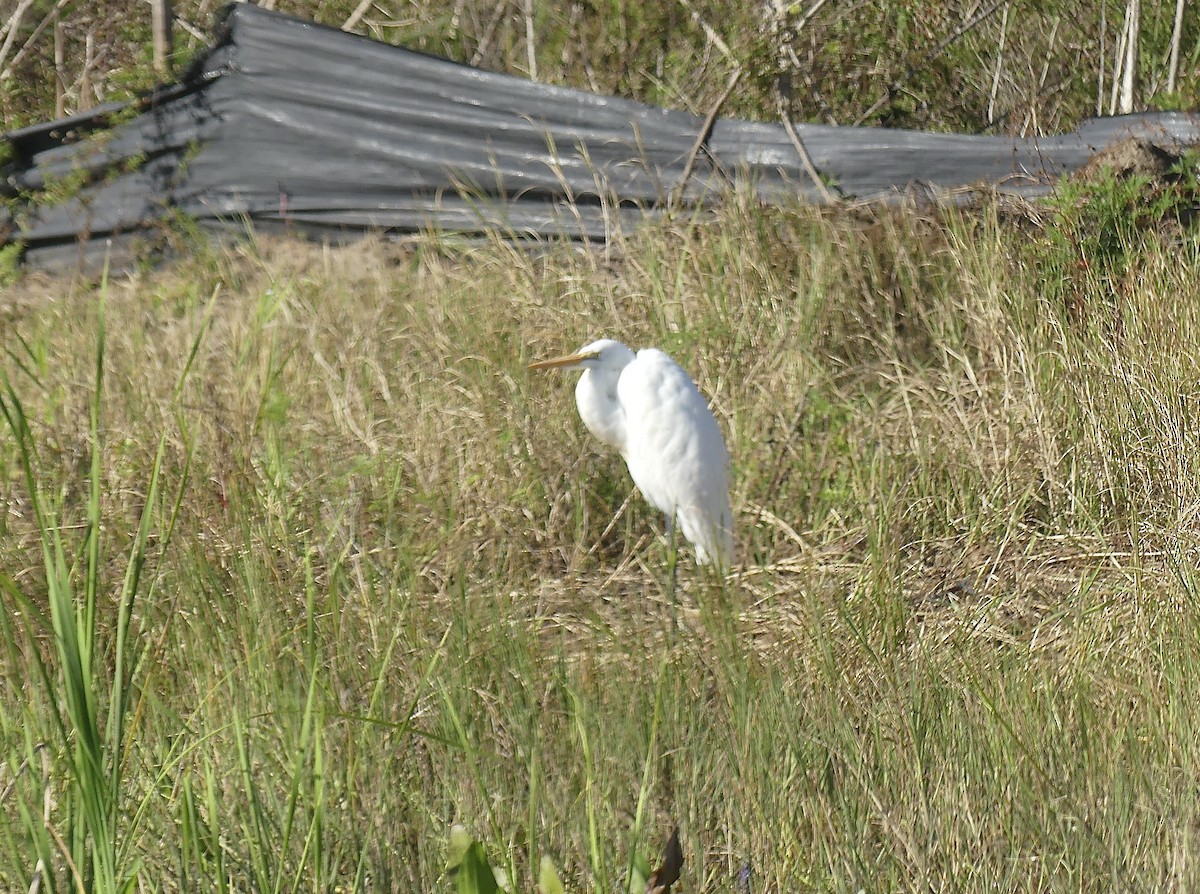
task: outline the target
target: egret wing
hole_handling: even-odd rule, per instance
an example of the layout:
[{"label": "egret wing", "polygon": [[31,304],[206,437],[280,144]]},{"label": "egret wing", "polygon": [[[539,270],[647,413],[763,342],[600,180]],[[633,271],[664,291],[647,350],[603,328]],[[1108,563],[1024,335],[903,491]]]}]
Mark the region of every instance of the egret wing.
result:
[{"label": "egret wing", "polygon": [[685,537],[695,546],[700,562],[714,558],[728,563],[732,550],[732,517],[729,505],[727,470],[729,458],[720,429],[708,406],[688,374],[666,354],[653,348],[639,351],[634,361],[625,367],[618,384],[618,397],[626,416],[626,456],[631,476],[649,503],[679,523]]}]

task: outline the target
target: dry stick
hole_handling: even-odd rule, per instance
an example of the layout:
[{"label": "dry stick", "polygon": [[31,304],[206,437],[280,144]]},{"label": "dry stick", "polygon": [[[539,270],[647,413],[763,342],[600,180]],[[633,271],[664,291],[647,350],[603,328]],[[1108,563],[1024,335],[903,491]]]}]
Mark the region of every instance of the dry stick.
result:
[{"label": "dry stick", "polygon": [[2,67],[14,41],[24,14],[35,0],[20,0],[13,14],[8,20],[0,31],[6,35],[4,43],[0,50],[0,67]]},{"label": "dry stick", "polygon": [[529,76],[531,80],[538,81],[538,75],[534,37],[533,0],[525,0],[524,5],[525,33]]},{"label": "dry stick", "polygon": [[1104,59],[1106,28],[1106,17],[1105,12],[1106,4],[1100,3],[1100,10],[1099,60],[1098,69],[1098,88],[1096,106],[1096,116],[1100,117],[1103,113],[1104,84],[1105,64]]},{"label": "dry stick", "polygon": [[41,881],[45,869],[45,865],[43,859],[39,858],[36,864],[29,889],[27,894],[39,894],[41,887]]},{"label": "dry stick", "polygon": [[[28,768],[30,757],[25,757],[13,775],[12,779],[0,794],[0,805],[4,802],[15,788],[20,779]],[[34,753],[41,753],[46,747],[45,742],[40,742],[32,748]]]},{"label": "dry stick", "polygon": [[471,60],[471,65],[478,65],[483,59],[494,36],[500,20],[507,10],[508,0],[499,0],[494,8],[492,16],[488,23]]},{"label": "dry stick", "polygon": [[833,198],[823,181],[792,122],[780,95],[779,109],[782,122],[789,137],[800,157],[803,166],[826,204],[833,204]]},{"label": "dry stick", "polygon": [[1175,91],[1183,23],[1185,0],[1176,0],[1175,14],[1171,41],[1167,84],[1166,91],[1171,94]]},{"label": "dry stick", "polygon": [[710,136],[720,109],[731,94],[742,74],[740,66],[734,70],[723,92],[710,109],[704,121],[700,131],[692,147],[678,184],[675,200],[670,204],[677,205],[682,202],[687,183],[691,176],[698,155]]},{"label": "dry stick", "polygon": [[368,9],[376,0],[360,0],[359,4],[341,26],[341,29],[348,31],[355,27]]},{"label": "dry stick", "polygon": [[859,126],[881,108],[899,88],[917,74],[924,65],[941,55],[949,46],[990,17],[1002,6],[1010,0],[996,0],[992,4],[962,25],[943,40],[916,64],[908,68],[903,76],[892,83],[876,101],[854,122],[854,126]]},{"label": "dry stick", "polygon": [[71,856],[70,851],[57,829],[47,821],[46,827],[68,866],[71,872],[78,894],[88,894],[81,873]]},{"label": "dry stick", "polygon": [[807,24],[825,4],[828,0],[816,0],[812,5],[796,24],[795,29],[797,33],[803,29]]},{"label": "dry stick", "polygon": [[1043,68],[1038,83],[1038,92],[1043,89],[1047,80],[1048,74],[1056,44],[1057,34],[1062,21],[1061,17],[1056,17],[1052,26],[1050,34],[1047,43],[1047,49],[1043,64]]},{"label": "dry stick", "polygon": [[720,35],[708,24],[688,0],[679,0],[680,4],[686,9],[695,23],[701,27],[710,43],[718,49],[734,69],[725,89],[708,113],[690,153],[679,181],[675,200],[671,204],[681,202],[698,155],[711,134],[719,110],[732,92],[742,74],[742,67]]},{"label": "dry stick", "polygon": [[[678,0],[705,32],[709,39],[736,68],[724,92],[710,111],[690,155],[680,182],[678,195],[681,199],[683,192],[699,151],[709,136],[720,107],[732,92],[742,72],[741,66],[733,56],[727,45],[687,0]],[[800,157],[803,166],[826,203],[832,203],[833,199],[822,180],[787,113],[783,96],[778,94],[780,117],[789,136]],[[816,0],[802,21],[804,25],[821,7],[826,0]]]},{"label": "dry stick", "polygon": [[53,61],[55,76],[55,118],[62,118],[65,114],[65,94],[66,90],[65,55],[63,44],[63,29],[61,18],[56,17],[53,32]]},{"label": "dry stick", "polygon": [[1001,33],[997,51],[996,64],[989,96],[987,115],[989,124],[994,123],[995,118],[994,113],[999,84],[1001,79],[1010,5],[1006,2],[1002,14]]},{"label": "dry stick", "polygon": [[[775,85],[776,100],[779,116],[787,134],[798,154],[803,167],[826,204],[831,204],[833,199],[820,176],[802,140],[791,119],[788,109],[790,98],[784,95],[778,78]],[[795,25],[795,34],[799,33],[823,6],[826,0],[816,0]],[[790,43],[785,46],[788,57],[797,71],[802,67]],[[780,25],[782,22],[783,8],[777,6]]]},{"label": "dry stick", "polygon": [[1125,68],[1122,80],[1120,109],[1123,114],[1129,114],[1133,112],[1134,96],[1136,85],[1136,73],[1140,25],[1140,0],[1128,0],[1127,10],[1128,34],[1127,51],[1125,61]]},{"label": "dry stick", "polygon": [[[797,36],[806,26],[809,22],[825,4],[828,0],[816,0],[796,23],[793,29],[793,36]],[[776,28],[781,34],[783,30],[782,24],[784,15],[786,15],[786,7],[780,1],[774,4],[777,18]],[[799,69],[800,64],[793,47],[789,42],[784,48],[793,64]]]},{"label": "dry stick", "polygon": [[1122,65],[1126,55],[1126,45],[1129,21],[1127,16],[1123,23],[1115,50],[1114,59],[1114,65],[1109,110],[1109,115],[1115,115],[1116,111],[1122,73]]},{"label": "dry stick", "polygon": [[[172,19],[173,25],[184,31],[197,40],[206,43],[211,39],[211,35],[198,28],[190,22],[179,15],[178,9],[172,9],[173,14]],[[201,9],[197,11],[197,14],[203,14],[203,8],[206,4],[201,3]],[[153,4],[154,0],[145,0]]]},{"label": "dry stick", "polygon": [[[793,41],[825,4],[828,0],[815,0],[806,12],[802,15],[793,28]],[[788,8],[779,0],[773,4],[776,14],[775,29],[780,35],[783,31],[783,20]],[[791,42],[786,42],[783,48],[796,73],[803,69]],[[806,79],[806,83],[832,123],[836,125],[838,123],[833,117],[827,106],[816,92],[810,79]]]},{"label": "dry stick", "polygon": [[168,72],[168,61],[173,49],[172,16],[171,0],[151,0],[153,64],[156,75],[163,78]]},{"label": "dry stick", "polygon": [[7,67],[0,69],[0,80],[6,78],[20,63],[38,38],[54,19],[58,13],[71,0],[57,0],[54,8],[49,11],[29,36]]},{"label": "dry stick", "polygon": [[96,97],[92,96],[91,72],[96,63],[94,39],[94,33],[90,28],[85,37],[85,55],[83,67],[77,83],[77,92],[76,111],[81,112],[90,110]]},{"label": "dry stick", "polygon": [[[778,57],[785,54],[792,67],[791,72],[777,75],[775,82],[776,92],[781,90],[780,84],[786,77],[789,85],[788,95],[784,99],[785,103],[790,104],[792,96],[790,81],[791,73],[800,73],[802,66],[793,46],[796,37],[824,4],[826,0],[817,0],[801,18],[792,30],[791,40],[785,40],[785,18],[787,14],[787,8],[782,0],[774,0],[772,7],[774,11],[774,18],[770,25],[773,32],[772,36],[780,45],[776,55],[780,73],[784,72],[784,61]],[[811,87],[811,78],[808,85]]]}]

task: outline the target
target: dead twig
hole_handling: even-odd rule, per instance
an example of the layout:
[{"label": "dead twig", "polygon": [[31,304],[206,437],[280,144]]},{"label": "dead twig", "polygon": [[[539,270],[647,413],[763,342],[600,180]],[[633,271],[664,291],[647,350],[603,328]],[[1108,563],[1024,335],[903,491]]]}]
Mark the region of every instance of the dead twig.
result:
[{"label": "dead twig", "polygon": [[82,112],[91,109],[96,98],[92,94],[92,88],[91,73],[97,62],[95,51],[95,40],[93,31],[89,30],[85,36],[85,49],[83,66],[76,84],[76,112]]},{"label": "dead twig", "polygon": [[1180,48],[1182,36],[1185,0],[1176,0],[1176,4],[1170,48],[1168,75],[1166,89],[1167,93],[1173,93],[1176,88],[1176,80],[1178,71]]},{"label": "dead twig", "polygon": [[361,0],[349,17],[345,20],[341,26],[342,30],[349,31],[355,27],[369,8],[371,7],[375,0]]},{"label": "dead twig", "polygon": [[[211,40],[211,35],[207,33],[179,15],[179,9],[173,9],[173,24],[188,34],[196,40],[204,44]],[[147,0],[147,2],[153,2],[153,0]]]},{"label": "dead twig", "polygon": [[[28,768],[30,758],[26,757],[21,763],[13,775],[12,779],[0,793],[0,805],[6,800]],[[34,746],[33,752],[37,754],[41,752],[46,748],[45,743],[39,743]]]},{"label": "dead twig", "polygon": [[18,4],[12,15],[6,22],[0,32],[5,38],[3,46],[0,46],[0,68],[1,70],[14,41],[22,19],[25,13],[35,0],[22,0]]},{"label": "dead twig", "polygon": [[[824,183],[791,119],[789,109],[790,98],[786,95],[783,82],[787,76],[783,76],[776,80],[774,90],[778,113],[789,138],[797,152],[803,167],[825,203],[833,203],[833,197]],[[802,30],[824,5],[825,0],[815,0],[794,28],[797,34]],[[781,34],[786,16],[786,8],[781,4],[775,4],[775,27]],[[782,46],[795,70],[799,70],[801,66],[790,43],[781,40]]]},{"label": "dead twig", "polygon": [[493,9],[493,14],[488,22],[469,63],[474,66],[482,63],[489,49],[500,21],[508,9],[508,0],[500,0]]},{"label": "dead twig", "polygon": [[[43,18],[23,44],[8,66],[0,69],[0,81],[9,76],[19,65],[36,41],[50,24],[54,21],[61,10],[71,0],[57,0],[56,4]],[[14,29],[12,33],[16,34]]]},{"label": "dead twig", "polygon": [[673,204],[681,202],[698,156],[710,137],[721,107],[732,93],[742,74],[742,70],[739,66],[733,72],[723,92],[709,110],[690,152],[676,189]]},{"label": "dead twig", "polygon": [[1126,18],[1126,27],[1128,35],[1122,80],[1121,79],[1120,110],[1123,115],[1132,113],[1134,106],[1134,96],[1137,86],[1137,59],[1139,47],[1140,27],[1140,0],[1128,0]]},{"label": "dead twig", "polygon": [[1005,3],[1001,20],[1001,33],[998,45],[995,70],[994,70],[987,111],[988,122],[993,123],[995,119],[995,105],[1001,78],[1008,25],[1009,4]]},{"label": "dead twig", "polygon": [[65,115],[66,81],[63,26],[60,18],[56,17],[53,32],[53,60],[55,76],[55,118],[61,118]]},{"label": "dead twig", "polygon": [[153,64],[156,75],[161,78],[165,77],[168,73],[169,59],[173,49],[173,17],[171,0],[152,0],[151,7]]},{"label": "dead twig", "polygon": [[1095,115],[1099,118],[1103,113],[1103,104],[1105,89],[1104,79],[1105,69],[1105,53],[1106,21],[1105,4],[1101,3],[1100,9],[1099,49],[1097,70],[1098,74],[1098,83]]},{"label": "dead twig", "polygon": [[829,204],[833,203],[833,197],[822,179],[788,113],[785,102],[781,93],[777,94],[780,118],[789,137],[800,158],[803,167],[825,203]]},{"label": "dead twig", "polygon": [[798,34],[807,24],[820,10],[828,0],[816,0],[799,20],[795,26],[795,30]]},{"label": "dead twig", "polygon": [[1115,49],[1109,107],[1109,115],[1115,115],[1117,106],[1123,63],[1126,53],[1126,43],[1128,36],[1128,17],[1123,22]]},{"label": "dead twig", "polygon": [[44,861],[39,857],[35,866],[30,886],[28,890],[28,894],[39,894],[41,887],[41,882],[45,868]]},{"label": "dead twig", "polygon": [[525,30],[528,71],[530,79],[536,82],[538,78],[535,44],[535,35],[533,11],[533,0],[524,0],[524,10]]},{"label": "dead twig", "polygon": [[709,138],[720,109],[731,94],[742,74],[742,67],[739,61],[735,58],[728,45],[715,30],[700,14],[688,0],[679,0],[680,4],[686,9],[693,20],[704,32],[710,44],[715,47],[734,68],[725,89],[710,109],[690,152],[678,184],[672,205],[681,202],[693,170],[697,157]]}]

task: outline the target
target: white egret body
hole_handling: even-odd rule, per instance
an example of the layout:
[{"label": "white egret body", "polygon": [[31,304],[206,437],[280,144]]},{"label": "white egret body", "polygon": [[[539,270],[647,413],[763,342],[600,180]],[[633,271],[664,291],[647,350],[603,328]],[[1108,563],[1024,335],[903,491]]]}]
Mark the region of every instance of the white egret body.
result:
[{"label": "white egret body", "polygon": [[648,502],[666,515],[668,528],[677,520],[685,538],[693,545],[698,563],[716,562],[728,566],[732,560],[733,540],[727,476],[729,457],[720,429],[707,404],[689,375],[663,351],[651,348],[636,352],[614,340],[602,339],[586,345],[573,355],[531,364],[530,369],[574,368],[583,370],[576,388],[576,401],[582,421],[595,437],[622,453],[634,482]]}]

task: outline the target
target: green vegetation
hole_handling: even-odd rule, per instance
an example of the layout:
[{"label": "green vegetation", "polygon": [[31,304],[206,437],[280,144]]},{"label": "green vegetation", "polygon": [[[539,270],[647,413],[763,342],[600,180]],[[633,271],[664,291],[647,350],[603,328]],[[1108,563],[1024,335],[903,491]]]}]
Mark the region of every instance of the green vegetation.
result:
[{"label": "green vegetation", "polygon": [[[514,890],[612,891],[648,877],[646,860],[679,824],[685,890],[732,891],[747,870],[755,890],[1192,890],[1200,873],[1191,857],[1200,769],[1193,709],[1200,695],[1200,448],[1200,253],[1192,226],[1194,162],[1185,156],[1158,180],[1119,172],[1068,185],[1053,205],[1016,217],[1010,203],[960,211],[767,209],[733,200],[713,218],[664,221],[596,250],[553,244],[534,254],[500,242],[464,248],[431,236],[404,247],[368,242],[341,249],[268,241],[198,253],[173,268],[100,283],[27,278],[1,292],[0,589],[5,629],[0,671],[0,800],[0,888],[109,891],[482,890],[498,876]],[[725,580],[681,562],[674,590],[659,520],[636,498],[619,457],[599,451],[576,418],[569,379],[525,374],[527,361],[573,348],[602,333],[671,349],[709,395],[732,448],[740,562]],[[479,841],[446,843],[456,823]],[[670,637],[672,593],[679,598],[679,633]]]},{"label": "green vegetation", "polygon": [[1189,228],[1200,206],[1200,156],[1192,149],[1179,156],[1137,138],[1120,143],[1103,152],[1075,177],[1062,183],[1046,205],[1052,216],[1046,232],[1048,249],[1043,259],[1049,289],[1062,290],[1065,300],[1078,301],[1100,298],[1118,301],[1128,289],[1138,287],[1138,245],[1149,237],[1167,243],[1185,243],[1193,239]]},{"label": "green vegetation", "polygon": [[[735,196],[712,218],[668,218],[599,249],[462,245],[431,235],[400,248],[370,241],[343,250],[270,241],[200,249],[169,271],[150,267],[162,247],[192,246],[201,235],[180,218],[144,248],[145,267],[115,282],[21,278],[16,245],[0,250],[0,809],[0,889],[74,891],[644,890],[658,844],[679,825],[685,890],[794,890],[1192,891],[1200,754],[1193,716],[1200,693],[1200,263],[1197,159],[1126,145],[1035,208],[1008,201],[961,211],[764,209]],[[497,69],[706,112],[737,68],[744,76],[725,113],[773,118],[782,100],[797,119],[1025,134],[1061,130],[1111,104],[1124,2],[868,3],[730,6],[710,0],[549,4],[464,2],[369,6],[354,27],[375,37]],[[576,419],[567,378],[527,377],[525,363],[605,334],[671,350],[709,394],[733,452],[739,564],[724,580],[672,560],[657,518],[636,498],[620,458],[598,450]],[[151,85],[146,6],[32,0],[1,25],[14,36],[0,60],[0,110],[7,128],[131,95]],[[1167,89],[1172,4],[1143,4],[1137,106],[1184,109],[1197,104],[1200,20],[1188,4],[1177,84]],[[201,47],[211,3],[178,1],[176,68]],[[277,8],[341,26],[357,1],[279,2]],[[69,199],[88,173],[60,177],[49,198]]]},{"label": "green vegetation", "polygon": [[13,284],[20,278],[20,268],[21,246],[14,241],[0,247],[0,288]]},{"label": "green vegetation", "polygon": [[[704,114],[715,104],[735,67],[746,75],[721,109],[726,114],[759,119],[777,118],[780,93],[797,120],[1036,135],[1073,128],[1082,118],[1114,109],[1113,84],[1118,82],[1127,0],[1016,0],[980,3],[976,0],[730,3],[725,0],[574,0],[557,4],[524,0],[459,0],[452,4],[431,0],[363,5],[356,0],[277,0],[277,10],[419,50],[548,82],[621,95]],[[11,127],[93,107],[101,100],[126,99],[152,86],[155,79],[150,52],[150,6],[141,0],[112,0],[100,5],[73,0],[19,2],[0,27],[15,34],[7,55],[0,53],[0,120]],[[1141,3],[1134,108],[1191,109],[1200,101],[1200,6],[1188,2],[1180,34],[1176,83],[1170,83],[1175,3]],[[207,0],[173,0],[177,18],[172,68],[177,73],[211,38],[212,17],[219,6]]]}]

